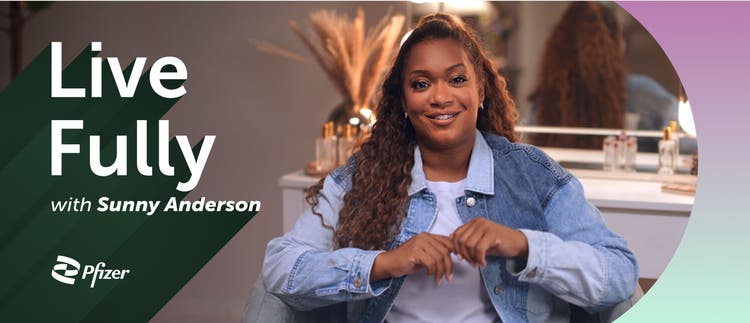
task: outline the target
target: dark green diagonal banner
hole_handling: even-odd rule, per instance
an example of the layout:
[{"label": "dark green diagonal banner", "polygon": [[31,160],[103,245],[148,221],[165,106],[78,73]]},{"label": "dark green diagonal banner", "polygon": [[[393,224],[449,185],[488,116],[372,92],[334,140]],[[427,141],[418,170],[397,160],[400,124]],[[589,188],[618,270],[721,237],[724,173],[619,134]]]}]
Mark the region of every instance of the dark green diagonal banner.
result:
[{"label": "dark green diagonal banner", "polygon": [[[164,210],[168,203],[179,205],[188,193],[176,189],[178,182],[186,182],[191,174],[175,138],[168,142],[170,164],[174,167],[174,176],[162,174],[159,159],[159,121],[179,100],[160,97],[150,86],[148,70],[141,76],[133,98],[122,98],[106,61],[102,66],[102,98],[51,98],[51,48],[47,47],[25,70],[19,77],[0,93],[0,262],[0,322],[141,322],[149,319],[241,228],[257,213],[232,209],[225,202],[222,210],[207,207],[210,202],[190,204],[204,209],[184,211]],[[51,176],[52,120],[82,120],[84,129],[63,129],[62,144],[79,144],[80,152],[62,154],[62,176]],[[106,167],[116,161],[119,135],[127,139],[127,175],[101,177],[94,174],[90,166],[91,136],[99,136],[100,163]],[[95,54],[86,48],[63,70],[62,85],[67,88],[91,88],[91,59]],[[153,172],[151,176],[142,175],[137,167],[136,120],[146,120],[146,159]],[[191,137],[193,155],[197,156],[205,141]],[[183,80],[161,81],[167,89],[178,88]],[[159,203],[151,216],[140,201]],[[126,81],[133,70],[132,64],[123,71]],[[65,260],[58,262],[58,255],[75,260],[77,266]],[[169,129],[170,136],[182,133],[177,129]],[[54,205],[61,207],[66,202],[64,210],[53,211]],[[108,207],[118,205],[125,209],[113,210]]]}]

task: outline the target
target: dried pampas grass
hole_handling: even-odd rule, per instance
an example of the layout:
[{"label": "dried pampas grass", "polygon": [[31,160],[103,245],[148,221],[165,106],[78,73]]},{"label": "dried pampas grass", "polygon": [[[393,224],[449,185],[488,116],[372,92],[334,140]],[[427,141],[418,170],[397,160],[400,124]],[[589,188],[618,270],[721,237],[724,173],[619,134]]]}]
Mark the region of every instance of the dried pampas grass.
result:
[{"label": "dried pampas grass", "polygon": [[322,10],[311,13],[309,17],[310,28],[314,37],[308,36],[294,21],[290,21],[290,26],[304,44],[308,48],[337,90],[351,105],[355,112],[364,107],[370,107],[378,85],[386,69],[397,50],[404,22],[404,16],[387,14],[378,24],[365,33],[365,21],[363,9],[359,8],[355,17],[352,21],[345,15],[338,15],[332,10]]}]

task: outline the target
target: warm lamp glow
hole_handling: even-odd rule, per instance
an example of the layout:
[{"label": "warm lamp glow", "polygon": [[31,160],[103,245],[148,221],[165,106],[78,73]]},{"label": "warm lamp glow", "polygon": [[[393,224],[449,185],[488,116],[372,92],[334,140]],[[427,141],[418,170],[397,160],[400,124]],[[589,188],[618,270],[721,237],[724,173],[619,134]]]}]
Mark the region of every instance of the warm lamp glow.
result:
[{"label": "warm lamp glow", "polygon": [[367,119],[370,119],[372,115],[372,110],[368,108],[364,107],[365,108],[361,108],[359,111],[360,114]]},{"label": "warm lamp glow", "polygon": [[409,37],[412,34],[413,30],[412,28],[411,30],[407,31],[402,38],[400,44],[400,46],[403,46],[404,43]]},{"label": "warm lamp glow", "polygon": [[690,101],[681,101],[679,104],[678,116],[680,127],[687,133],[693,137],[697,136],[693,115],[689,102]]},{"label": "warm lamp glow", "polygon": [[444,6],[445,11],[458,14],[467,14],[483,12],[487,12],[488,10],[492,10],[492,5],[488,1],[480,0],[448,0],[444,1],[445,7]]}]

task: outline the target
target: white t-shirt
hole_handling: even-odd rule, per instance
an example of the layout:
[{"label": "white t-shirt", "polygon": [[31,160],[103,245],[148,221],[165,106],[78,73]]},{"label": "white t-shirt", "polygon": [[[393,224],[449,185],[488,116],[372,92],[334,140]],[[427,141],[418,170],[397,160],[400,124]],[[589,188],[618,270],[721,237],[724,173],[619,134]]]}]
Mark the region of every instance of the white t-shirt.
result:
[{"label": "white t-shirt", "polygon": [[[492,322],[497,319],[497,315],[484,288],[478,268],[472,268],[468,262],[459,259],[452,253],[453,267],[453,279],[449,282],[442,277],[439,287],[434,284],[434,276],[427,276],[426,270],[407,276],[386,319],[389,323],[412,322],[459,322],[463,323],[484,322]],[[437,196],[437,216],[428,232],[448,236],[463,224],[458,214],[455,199],[464,195],[465,185],[465,179],[455,183],[447,182],[435,182],[427,181],[427,188]]]}]

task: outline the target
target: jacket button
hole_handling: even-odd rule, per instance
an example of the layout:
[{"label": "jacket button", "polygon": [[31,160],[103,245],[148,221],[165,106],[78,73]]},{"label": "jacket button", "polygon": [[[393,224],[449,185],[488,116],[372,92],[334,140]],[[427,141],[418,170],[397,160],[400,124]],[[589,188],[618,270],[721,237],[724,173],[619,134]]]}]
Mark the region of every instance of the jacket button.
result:
[{"label": "jacket button", "polygon": [[476,202],[475,198],[471,197],[470,197],[468,198],[467,198],[466,202],[467,206],[472,207],[476,204]]},{"label": "jacket button", "polygon": [[361,278],[359,277],[357,277],[354,281],[354,285],[356,288],[360,288],[362,284]]},{"label": "jacket button", "polygon": [[494,294],[498,295],[499,294],[502,292],[502,287],[500,285],[496,285],[494,288]]},{"label": "jacket button", "polygon": [[532,279],[536,277],[537,271],[535,267],[534,269],[533,269],[529,272],[527,273],[527,277]]}]

